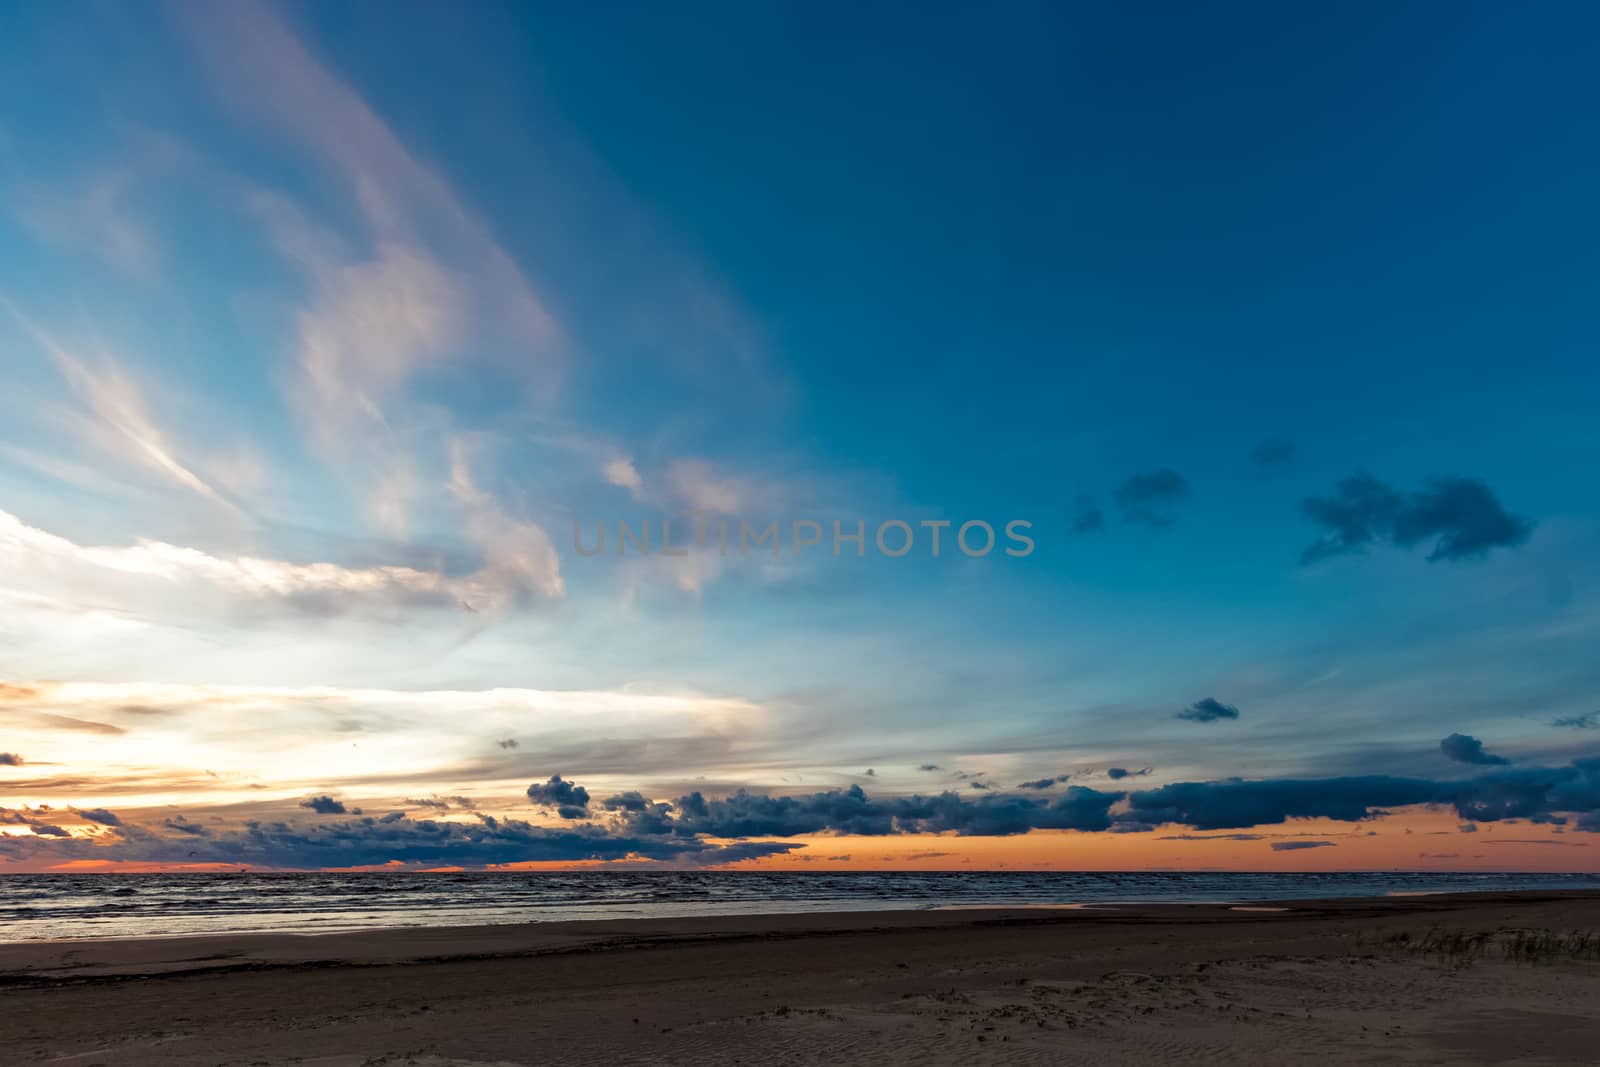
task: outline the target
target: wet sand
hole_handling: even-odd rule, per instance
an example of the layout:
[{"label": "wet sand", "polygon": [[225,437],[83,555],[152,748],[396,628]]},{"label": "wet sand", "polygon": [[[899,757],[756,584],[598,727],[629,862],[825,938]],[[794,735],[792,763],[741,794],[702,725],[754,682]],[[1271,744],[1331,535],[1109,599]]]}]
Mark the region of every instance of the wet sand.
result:
[{"label": "wet sand", "polygon": [[[1600,961],[1552,951],[1529,963],[1503,958],[1510,931],[1600,932],[1600,893],[1522,893],[1283,903],[1280,911],[1205,905],[845,913],[389,930],[307,936],[262,934],[0,944],[0,1063],[416,1065],[832,1062],[1154,1064],[1198,1059],[1232,1063],[1594,1063],[1600,1052]],[[1484,936],[1475,955],[1414,948],[1429,933]]]}]

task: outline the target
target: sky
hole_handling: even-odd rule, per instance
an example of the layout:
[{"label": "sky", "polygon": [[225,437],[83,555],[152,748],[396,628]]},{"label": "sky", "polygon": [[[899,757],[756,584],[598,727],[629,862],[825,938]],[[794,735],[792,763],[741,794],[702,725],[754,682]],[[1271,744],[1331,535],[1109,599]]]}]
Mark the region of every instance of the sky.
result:
[{"label": "sky", "polygon": [[542,4],[26,4],[0,12],[0,871],[560,866],[1600,870],[1600,359],[1600,200],[1600,76],[1589,53],[1600,13],[1581,5],[1136,5]]}]

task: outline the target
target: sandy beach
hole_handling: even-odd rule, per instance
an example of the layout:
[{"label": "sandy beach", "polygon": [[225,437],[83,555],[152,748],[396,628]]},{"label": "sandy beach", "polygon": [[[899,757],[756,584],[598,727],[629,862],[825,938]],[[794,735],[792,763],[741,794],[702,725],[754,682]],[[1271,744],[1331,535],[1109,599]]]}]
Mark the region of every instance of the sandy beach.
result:
[{"label": "sandy beach", "polygon": [[1306,902],[1243,909],[1210,905],[892,912],[368,931],[310,936],[264,934],[0,944],[0,1057],[5,1063],[415,1065],[828,1062],[1154,1064],[1193,1059],[1246,1063],[1592,1063],[1600,1021],[1600,965],[1589,946],[1530,940],[1530,931],[1568,937],[1600,930],[1600,893],[1524,893]]}]

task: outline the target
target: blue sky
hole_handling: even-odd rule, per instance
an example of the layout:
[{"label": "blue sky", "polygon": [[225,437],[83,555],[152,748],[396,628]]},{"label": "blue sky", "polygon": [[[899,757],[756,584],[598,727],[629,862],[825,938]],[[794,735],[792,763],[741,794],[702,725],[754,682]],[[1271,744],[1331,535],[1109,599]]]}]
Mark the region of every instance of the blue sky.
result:
[{"label": "blue sky", "polygon": [[[325,792],[386,809],[420,790],[473,791],[480,811],[528,811],[527,783],[577,775],[593,792],[822,794],[860,784],[890,797],[1070,774],[1104,788],[1107,767],[1150,768],[1149,784],[1385,774],[1451,782],[1493,767],[1561,767],[1600,753],[1591,729],[1550,725],[1600,711],[1593,590],[1600,573],[1594,248],[1600,247],[1594,13],[1575,5],[1323,10],[1272,5],[1009,5],[1002,12],[832,5],[474,5],[173,5],[154,12],[23,4],[0,15],[0,513],[0,675],[15,687],[0,747],[51,772],[0,782],[6,804],[188,804],[215,820]],[[582,557],[571,525],[682,517],[696,509],[727,520],[867,524],[868,555]],[[870,531],[884,520],[1030,522],[1030,556],[878,555]],[[1439,741],[1460,731],[1512,763],[1452,760]],[[1209,696],[1240,715],[1201,724],[1174,716]]]}]

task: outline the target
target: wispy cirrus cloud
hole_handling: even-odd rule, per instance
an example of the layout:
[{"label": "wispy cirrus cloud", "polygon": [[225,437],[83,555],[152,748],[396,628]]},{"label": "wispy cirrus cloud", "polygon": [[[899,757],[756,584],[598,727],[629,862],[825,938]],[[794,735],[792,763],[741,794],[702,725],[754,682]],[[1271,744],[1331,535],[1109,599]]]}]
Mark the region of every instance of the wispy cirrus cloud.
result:
[{"label": "wispy cirrus cloud", "polygon": [[174,7],[171,12],[232,110],[300,153],[343,192],[345,211],[323,207],[315,216],[284,189],[253,189],[245,199],[281,254],[301,270],[306,287],[292,316],[294,341],[287,395],[312,446],[363,495],[367,520],[391,537],[407,537],[415,513],[448,491],[450,460],[436,444],[457,428],[452,411],[411,392],[419,377],[450,373],[503,375],[541,403],[550,400],[567,358],[568,338],[519,265],[438,169],[421,160],[356,89],[332,71],[266,5],[240,4],[214,9]]},{"label": "wispy cirrus cloud", "polygon": [[[523,595],[560,596],[559,572],[552,572],[553,555],[541,554],[531,531],[513,524],[501,530],[493,516],[486,520],[484,562],[477,571],[457,576],[405,566],[346,566],[330,562],[298,562],[243,555],[221,555],[150,539],[117,546],[86,546],[29,525],[8,512],[0,511],[0,570],[13,590],[92,594],[95,602],[119,602],[134,610],[158,610],[177,591],[209,599],[219,606],[276,605],[288,610],[326,615],[358,611],[395,612],[410,606],[459,606],[478,612],[493,612]],[[192,614],[198,606],[190,599],[184,609]]]},{"label": "wispy cirrus cloud", "polygon": [[479,603],[489,607],[503,606],[504,599],[527,589],[546,597],[560,597],[564,590],[557,551],[543,528],[536,523],[509,517],[495,497],[476,486],[470,467],[470,447],[459,438],[450,442],[451,468],[450,487],[466,513],[466,533],[483,554],[484,568],[469,580]]},{"label": "wispy cirrus cloud", "polygon": [[105,457],[158,473],[164,480],[195,493],[233,515],[244,515],[241,509],[189,463],[151,413],[142,390],[111,357],[104,357],[97,368],[78,356],[9,301],[0,296],[0,305],[51,360],[84,409],[71,417],[79,442],[92,445]]},{"label": "wispy cirrus cloud", "polygon": [[[173,13],[193,41],[232,106],[307,151],[339,180],[360,212],[377,246],[406,263],[406,256],[422,257],[424,247],[458,279],[477,326],[519,343],[517,369],[548,380],[558,371],[563,341],[557,323],[520,268],[482,220],[460,199],[442,174],[420,160],[358,92],[324,65],[267,6],[245,3],[212,8],[179,7]],[[425,267],[423,277],[437,277]]]},{"label": "wispy cirrus cloud", "polygon": [[65,188],[36,184],[15,192],[11,199],[14,213],[25,228],[40,240],[85,249],[107,264],[134,278],[150,278],[158,265],[158,243],[152,230],[126,202],[135,175],[125,167],[105,166],[84,175]]}]

